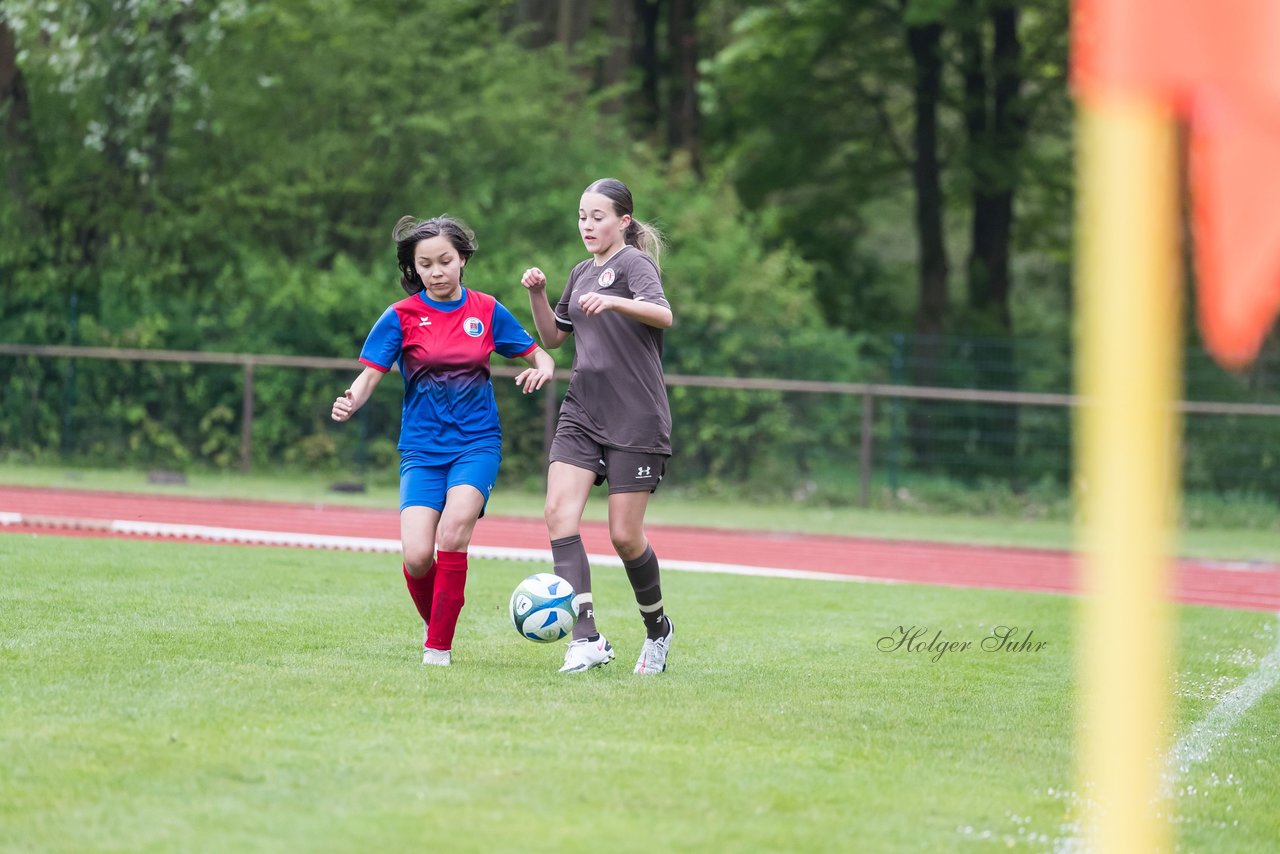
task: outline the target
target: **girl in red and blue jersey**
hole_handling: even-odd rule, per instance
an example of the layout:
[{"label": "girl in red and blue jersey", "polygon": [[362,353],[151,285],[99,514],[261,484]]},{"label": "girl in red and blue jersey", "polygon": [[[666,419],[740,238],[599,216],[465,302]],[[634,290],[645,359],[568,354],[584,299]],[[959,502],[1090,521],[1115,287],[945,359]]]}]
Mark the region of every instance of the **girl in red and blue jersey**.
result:
[{"label": "girl in red and blue jersey", "polygon": [[553,377],[554,361],[495,297],[461,286],[463,270],[476,248],[472,231],[448,216],[421,221],[404,216],[393,231],[402,286],[409,297],[390,306],[376,322],[359,356],[366,368],[332,406],[333,421],[347,421],[369,398],[394,363],[400,369],[405,387],[400,441],[401,538],[404,556],[403,570],[410,595],[426,627],[423,664],[450,665],[453,634],[463,604],[469,541],[497,478],[501,457],[501,428],[489,368],[490,353],[524,360],[530,367],[514,379],[525,394],[538,390]]}]

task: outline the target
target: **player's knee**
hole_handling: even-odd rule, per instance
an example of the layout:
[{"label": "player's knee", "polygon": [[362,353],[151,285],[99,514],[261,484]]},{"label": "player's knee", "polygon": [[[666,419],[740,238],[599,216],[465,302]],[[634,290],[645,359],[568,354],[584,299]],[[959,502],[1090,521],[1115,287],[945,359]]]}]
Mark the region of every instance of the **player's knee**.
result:
[{"label": "player's knee", "polygon": [[576,529],[578,521],[569,503],[548,497],[544,507],[544,520],[553,538],[560,536],[566,536]]},{"label": "player's knee", "polygon": [[610,525],[610,535],[612,544],[616,552],[624,559],[633,559],[643,553],[645,546],[645,539],[643,530],[638,528],[634,529],[623,526]]},{"label": "player's knee", "polygon": [[434,548],[429,546],[406,544],[404,548],[404,564],[409,574],[414,577],[422,577],[430,570],[434,562]]},{"label": "player's knee", "polygon": [[437,542],[441,551],[460,552],[467,550],[472,532],[472,527],[468,525],[446,523],[441,525],[437,533]]}]

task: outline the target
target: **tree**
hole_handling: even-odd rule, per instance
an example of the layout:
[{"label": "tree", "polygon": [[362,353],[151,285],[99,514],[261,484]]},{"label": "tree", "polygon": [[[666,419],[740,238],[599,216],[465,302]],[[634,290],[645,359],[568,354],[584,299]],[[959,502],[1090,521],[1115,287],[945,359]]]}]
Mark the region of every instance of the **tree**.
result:
[{"label": "tree", "polygon": [[699,78],[698,17],[696,0],[667,0],[669,14],[667,27],[670,64],[669,100],[667,145],[669,152],[684,152],[696,173],[702,174],[702,163],[700,139],[701,129],[698,89]]},{"label": "tree", "polygon": [[912,175],[915,205],[915,218],[919,255],[919,295],[916,317],[916,330],[920,347],[917,363],[924,370],[923,384],[932,384],[937,368],[937,337],[944,332],[948,308],[947,278],[949,270],[944,234],[944,204],[939,157],[938,113],[941,91],[943,64],[941,50],[942,25],[935,20],[913,18],[908,0],[902,0],[906,17],[906,40],[912,60],[913,116],[913,136]]},{"label": "tree", "polygon": [[106,251],[129,252],[134,240],[117,238],[134,233],[164,205],[164,189],[176,111],[193,112],[201,97],[198,78],[192,73],[192,56],[211,47],[221,38],[223,24],[240,12],[236,2],[165,0],[119,0],[98,4],[49,4],[16,0],[6,5],[6,22],[28,57],[25,68],[29,85],[42,91],[56,90],[60,97],[47,103],[36,120],[16,99],[14,116],[27,127],[16,135],[15,158],[26,162],[18,198],[38,200],[39,231],[52,242],[49,253],[65,265],[61,280],[75,302],[77,294],[87,301],[80,309],[91,309],[99,293],[92,280]]},{"label": "tree", "polygon": [[[772,209],[778,218],[777,239],[794,241],[818,267],[817,284],[830,321],[856,329],[879,324],[931,334],[972,329],[992,336],[1014,332],[1012,260],[1018,238],[1043,249],[1046,235],[1065,248],[1070,240],[1064,229],[1044,227],[1063,220],[1061,174],[1069,169],[1070,111],[1065,109],[1066,2],[1055,0],[1029,6],[1006,0],[901,0],[853,5],[833,0],[799,0],[786,4],[721,0],[715,14],[734,20],[709,67],[707,142],[713,159],[728,166],[746,202],[755,210]],[[906,305],[883,289],[905,285],[906,269],[896,269],[897,242],[865,243],[885,205],[906,202],[915,244],[915,299]],[[948,254],[959,250],[959,223],[968,229],[964,265],[966,298],[956,306],[949,305]],[[1051,169],[1027,169],[1031,159],[1053,164]],[[1026,216],[1036,227],[1018,231],[1018,216]],[[1019,198],[1032,199],[1020,210]]]},{"label": "tree", "polygon": [[605,114],[624,112],[641,138],[651,141],[668,158],[682,153],[699,174],[702,168],[701,115],[699,100],[699,5],[697,0],[555,0],[520,0],[507,11],[504,20],[506,28],[524,33],[524,45],[536,50],[555,48],[563,51],[571,67],[593,84],[593,89],[610,93],[602,103]]},{"label": "tree", "polygon": [[[901,8],[895,3],[849,4],[835,0],[808,0],[783,6],[767,3],[720,4],[713,14],[732,19],[732,24],[712,33],[719,48],[709,63],[705,85],[705,159],[726,170],[749,209],[767,213],[773,239],[780,245],[791,242],[815,267],[815,293],[829,322],[847,330],[900,329],[912,323],[916,301],[902,298],[901,289],[916,280],[917,263],[908,270],[898,256],[918,257],[913,220],[914,121],[913,64],[906,47]],[[884,214],[870,212],[873,203],[890,201],[899,229],[877,235]]]},{"label": "tree", "polygon": [[[1061,275],[1015,286],[1014,260],[1020,245],[1063,255],[1069,246],[1069,222],[1070,112],[1065,93],[1066,2],[1058,0],[1029,5],[1008,0],[903,0],[850,4],[828,0],[798,0],[785,4],[721,1],[717,10],[733,9],[733,21],[710,66],[707,146],[714,160],[725,163],[750,209],[767,213],[779,245],[791,241],[815,267],[815,287],[829,321],[852,330],[915,330],[905,347],[896,349],[893,377],[928,385],[961,384],[1008,389],[1019,382],[1013,337],[1019,328],[1013,300],[1017,287],[1060,288]],[[920,403],[909,406],[912,441],[918,462],[961,460],[977,446],[1006,460],[1017,445],[1017,412],[974,411],[972,419],[957,408]],[[1066,334],[1066,323],[1025,314],[1031,329]],[[950,259],[963,255],[963,289],[951,285]]]},{"label": "tree", "polygon": [[[943,61],[941,48],[943,28],[939,21],[917,13],[910,0],[902,0],[907,44],[913,65],[913,150],[912,169],[919,262],[918,277],[919,294],[916,313],[915,336],[912,340],[912,381],[923,386],[938,386],[944,354],[941,340],[948,314],[948,262],[944,234],[944,210],[939,153],[938,111],[942,92]],[[909,409],[910,434],[917,459],[925,466],[931,466],[939,448],[929,433],[936,406],[925,402],[918,402]]]},{"label": "tree", "polygon": [[37,150],[31,139],[31,109],[25,81],[17,62],[17,49],[12,32],[5,20],[0,17],[0,120],[2,124],[0,135],[5,144],[5,169],[6,185],[13,199],[17,200],[29,221],[33,219],[30,196],[24,176],[30,171],[30,155]]}]

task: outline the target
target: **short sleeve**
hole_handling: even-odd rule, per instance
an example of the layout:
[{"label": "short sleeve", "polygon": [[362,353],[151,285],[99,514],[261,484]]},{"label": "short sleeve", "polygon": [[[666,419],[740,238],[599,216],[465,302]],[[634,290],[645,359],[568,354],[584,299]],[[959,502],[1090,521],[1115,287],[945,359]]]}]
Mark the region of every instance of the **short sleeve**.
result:
[{"label": "short sleeve", "polygon": [[494,350],[506,358],[516,358],[527,355],[536,348],[536,343],[519,322],[504,305],[495,301],[492,325]]},{"label": "short sleeve", "polygon": [[360,355],[360,362],[379,371],[387,372],[399,357],[402,348],[403,334],[398,314],[392,305],[383,314],[375,324],[366,339]]},{"label": "short sleeve", "polygon": [[630,266],[627,275],[627,284],[635,300],[654,303],[670,308],[669,303],[665,295],[657,268],[651,258],[642,252],[638,251]]},{"label": "short sleeve", "polygon": [[575,330],[569,313],[570,301],[576,276],[576,267],[574,273],[571,273],[561,297],[554,310],[557,328],[564,332],[571,333]]}]

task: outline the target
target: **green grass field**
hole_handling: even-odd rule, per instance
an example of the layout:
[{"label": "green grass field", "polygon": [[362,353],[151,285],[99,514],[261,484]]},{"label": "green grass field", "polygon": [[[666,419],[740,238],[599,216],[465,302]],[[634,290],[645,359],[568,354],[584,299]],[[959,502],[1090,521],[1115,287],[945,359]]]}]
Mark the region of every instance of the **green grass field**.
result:
[{"label": "green grass field", "polygon": [[[563,646],[526,643],[507,624],[506,596],[534,564],[475,563],[450,670],[420,665],[421,630],[391,556],[0,534],[0,849],[18,851],[758,851],[1052,850],[1073,838],[1079,802],[1073,772],[1073,600],[1043,594],[667,573],[663,590],[678,628],[669,673],[648,679],[630,674],[642,632],[622,573],[596,572],[598,619],[619,650],[616,663],[576,678],[556,674]],[[1280,836],[1280,773],[1274,755],[1280,697],[1273,691],[1242,715],[1208,758],[1175,780],[1175,825],[1187,851],[1270,851]],[[1179,609],[1175,736],[1202,720],[1276,645],[1275,615],[1189,607]],[[947,639],[979,641],[999,625],[1017,626],[1049,644],[1039,652],[953,651],[941,657],[876,648],[900,626],[926,627]]]}]

